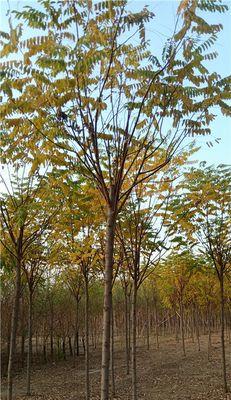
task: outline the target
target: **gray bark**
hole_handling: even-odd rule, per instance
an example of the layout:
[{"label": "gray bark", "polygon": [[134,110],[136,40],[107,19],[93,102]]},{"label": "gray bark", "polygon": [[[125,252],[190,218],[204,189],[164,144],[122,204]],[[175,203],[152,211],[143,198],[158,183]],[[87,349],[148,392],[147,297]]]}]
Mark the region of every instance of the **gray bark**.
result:
[{"label": "gray bark", "polygon": [[221,339],[222,359],[222,364],[223,380],[224,392],[227,393],[228,393],[227,375],[226,370],[226,361],[225,342],[225,321],[224,310],[225,306],[224,291],[224,277],[222,272],[221,271],[220,278],[220,293],[221,313]]},{"label": "gray bark", "polygon": [[182,299],[180,299],[180,319],[181,335],[182,345],[183,355],[186,356],[185,345],[185,334],[184,317],[184,307]]},{"label": "gray bark", "polygon": [[85,277],[85,332],[86,342],[85,361],[85,394],[86,400],[90,400],[90,385],[89,366],[89,297],[88,278],[88,273],[86,270]]},{"label": "gray bark", "polygon": [[12,313],[11,326],[11,334],[10,341],[9,358],[8,362],[7,381],[8,381],[7,388],[7,398],[8,400],[12,400],[13,380],[12,371],[15,352],[16,346],[16,342],[17,328],[18,322],[19,308],[20,302],[21,280],[21,265],[20,261],[18,261],[16,267],[16,277],[15,292],[14,296]]},{"label": "gray bark", "polygon": [[30,290],[29,295],[29,301],[28,320],[28,344],[27,363],[27,385],[26,394],[30,396],[31,394],[31,370],[32,350],[32,293]]},{"label": "gray bark", "polygon": [[149,331],[150,325],[149,313],[149,309],[148,298],[146,301],[146,329],[147,345],[147,350],[149,350],[150,346],[150,335]]},{"label": "gray bark", "polygon": [[114,366],[114,315],[113,308],[113,304],[112,302],[111,317],[111,381],[112,395],[114,398],[115,394],[115,383]]},{"label": "gray bark", "polygon": [[137,400],[137,377],[136,358],[136,340],[137,320],[137,283],[135,278],[133,282],[132,304],[132,398],[133,400]]},{"label": "gray bark", "polygon": [[129,328],[129,319],[130,319],[128,303],[127,286],[125,286],[125,293],[124,291],[125,297],[125,332],[126,350],[126,370],[128,375],[129,375],[130,369],[130,342],[129,337],[130,333]]},{"label": "gray bark", "polygon": [[76,352],[76,356],[79,356],[79,300],[80,299],[76,298],[76,313],[75,330],[75,342]]},{"label": "gray bark", "polygon": [[105,254],[105,265],[104,288],[104,295],[103,318],[103,326],[102,349],[102,355],[101,378],[101,400],[109,400],[109,379],[110,357],[110,327],[112,300],[112,289],[113,267],[113,259],[114,245],[115,229],[116,215],[114,210],[109,206],[107,217],[106,243]]}]

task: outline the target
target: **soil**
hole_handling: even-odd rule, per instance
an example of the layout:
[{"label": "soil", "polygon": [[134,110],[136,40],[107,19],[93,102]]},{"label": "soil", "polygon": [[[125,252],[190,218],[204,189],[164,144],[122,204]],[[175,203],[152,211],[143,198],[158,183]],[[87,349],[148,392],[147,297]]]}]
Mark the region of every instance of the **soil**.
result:
[{"label": "soil", "polygon": [[[160,338],[160,346],[157,350],[155,343],[151,343],[149,351],[140,343],[137,353],[138,400],[231,400],[231,395],[224,395],[222,387],[221,353],[219,336],[214,336],[209,361],[208,357],[208,338],[204,335],[201,339],[201,352],[197,351],[197,344],[190,339],[186,339],[186,357],[182,355],[181,344],[176,342],[174,338]],[[80,356],[74,361],[72,357],[65,361],[54,363],[33,366],[31,388],[32,386],[32,400],[84,400],[84,357]],[[131,376],[126,374],[125,355],[121,347],[116,343],[115,350],[115,375],[116,395],[110,398],[114,400],[131,400]],[[91,357],[91,370],[90,374],[91,386],[91,400],[100,400],[100,349],[92,351]],[[26,369],[14,375],[14,400],[29,400],[25,394]],[[227,340],[227,363],[228,381],[230,385],[231,357],[230,345]],[[6,378],[2,378],[2,400],[6,399]]]}]

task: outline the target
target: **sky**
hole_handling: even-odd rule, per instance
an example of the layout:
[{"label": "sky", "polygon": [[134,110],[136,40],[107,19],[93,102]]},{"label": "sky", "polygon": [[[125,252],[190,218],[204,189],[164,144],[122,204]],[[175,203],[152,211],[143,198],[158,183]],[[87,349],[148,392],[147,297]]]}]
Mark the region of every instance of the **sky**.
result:
[{"label": "sky", "polygon": [[[128,7],[133,11],[139,11],[143,6],[148,5],[150,10],[154,12],[155,16],[151,22],[147,24],[147,36],[150,40],[152,53],[154,54],[160,51],[167,38],[171,36],[173,29],[176,16],[176,12],[179,2],[178,0],[131,0]],[[211,124],[212,132],[212,136],[196,137],[196,145],[201,147],[194,157],[199,161],[207,161],[207,163],[216,165],[221,164],[231,164],[231,118],[224,117],[218,110],[213,110],[217,116],[216,120]],[[231,48],[230,44],[231,40],[231,0],[229,1],[224,1],[224,3],[229,5],[230,9],[228,13],[222,14],[216,14],[209,18],[209,22],[216,23],[222,23],[224,29],[220,34],[214,48],[219,54],[217,59],[210,63],[210,69],[223,76],[231,75]],[[16,9],[20,10],[25,5],[31,5],[36,6],[37,0],[0,0],[0,30],[8,30],[8,19],[6,15],[9,3],[11,9]],[[209,147],[205,142],[212,141],[214,147]],[[219,144],[215,142],[215,138],[221,138]]]},{"label": "sky", "polygon": [[[212,132],[212,136],[198,137],[196,139],[196,144],[201,147],[194,157],[200,161],[207,161],[208,164],[231,164],[231,118],[224,117],[220,112],[218,115],[218,110],[214,110],[214,112],[217,116],[216,120],[211,124]],[[150,39],[152,52],[155,54],[156,48],[161,48],[168,37],[172,34],[176,16],[176,11],[180,1],[174,0],[149,0],[143,1],[137,0],[133,0],[129,2],[135,10],[147,4],[154,13],[155,17],[153,21],[147,25],[147,34]],[[220,34],[214,48],[219,54],[218,58],[209,64],[209,68],[222,76],[227,76],[231,74],[231,0],[229,1],[224,1],[223,3],[228,5],[230,9],[228,13],[224,14],[215,14],[208,20],[214,23],[221,23],[223,26],[223,30]],[[212,141],[214,147],[209,147],[205,142]],[[215,138],[221,138],[218,145],[215,141]]]}]

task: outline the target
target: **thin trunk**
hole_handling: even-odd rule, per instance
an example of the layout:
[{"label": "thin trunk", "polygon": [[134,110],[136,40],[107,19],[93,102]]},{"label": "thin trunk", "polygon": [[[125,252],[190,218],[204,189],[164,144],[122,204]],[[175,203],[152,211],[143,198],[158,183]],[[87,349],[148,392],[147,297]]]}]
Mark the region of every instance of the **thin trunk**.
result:
[{"label": "thin trunk", "polygon": [[12,375],[12,371],[15,351],[16,346],[17,324],[18,326],[19,305],[20,301],[21,281],[21,266],[20,262],[18,262],[16,268],[16,279],[15,290],[13,306],[12,312],[11,329],[10,349],[9,350],[8,370],[7,377],[8,382],[7,393],[7,398],[8,400],[12,400],[13,379]]},{"label": "thin trunk", "polygon": [[125,331],[126,349],[126,368],[127,374],[129,374],[130,364],[130,351],[129,334],[129,322],[130,316],[128,312],[128,301],[127,290],[127,286],[125,286],[125,293],[124,291],[125,297]]},{"label": "thin trunk", "polygon": [[54,344],[53,331],[50,336],[50,351],[51,359],[53,362],[54,356]]},{"label": "thin trunk", "polygon": [[189,316],[190,320],[190,325],[191,335],[192,343],[196,342],[195,341],[194,339],[195,325],[194,310],[192,309],[191,319]]},{"label": "thin trunk", "polygon": [[185,335],[184,318],[184,307],[183,302],[181,297],[180,299],[180,319],[181,333],[182,345],[183,355],[186,356],[185,345]]},{"label": "thin trunk", "polygon": [[75,334],[76,356],[79,356],[79,300],[80,299],[76,298],[76,313],[75,330],[76,328]]},{"label": "thin trunk", "polygon": [[76,356],[79,356],[80,352],[79,337],[79,331],[77,331],[76,334]]},{"label": "thin trunk", "polygon": [[129,362],[130,364],[131,356],[131,291],[128,296],[128,341],[129,357]]},{"label": "thin trunk", "polygon": [[43,348],[43,358],[45,364],[47,361],[46,346],[46,342],[44,337]]},{"label": "thin trunk", "polygon": [[210,358],[212,344],[211,339],[211,303],[209,300],[208,305],[208,361]]},{"label": "thin trunk", "polygon": [[[11,329],[9,325],[9,327],[7,339],[7,359],[9,360],[10,349],[11,335],[10,329]],[[12,323],[8,324],[11,325],[11,324]]]},{"label": "thin trunk", "polygon": [[86,353],[85,341],[85,339],[83,336],[82,339],[82,343],[83,351],[84,357]]},{"label": "thin trunk", "polygon": [[25,337],[24,332],[22,332],[21,339],[21,362],[22,368],[24,368],[24,364],[25,352]]},{"label": "thin trunk", "polygon": [[89,367],[89,296],[88,277],[88,271],[86,271],[85,274],[85,332],[86,342],[85,361],[85,392],[86,400],[90,400],[90,386]]},{"label": "thin trunk", "polygon": [[106,240],[105,257],[105,264],[104,287],[104,295],[103,318],[103,326],[102,349],[101,386],[101,400],[109,400],[109,379],[110,357],[110,322],[111,316],[112,294],[113,263],[114,242],[115,230],[116,215],[113,209],[109,207],[108,211],[107,222]]},{"label": "thin trunk", "polygon": [[57,346],[58,356],[58,360],[60,356],[60,341],[58,336],[57,338]]},{"label": "thin trunk", "polygon": [[64,335],[62,342],[62,347],[63,359],[66,360],[66,342],[65,337]]},{"label": "thin trunk", "polygon": [[91,332],[91,344],[93,348],[94,346],[94,333],[93,322],[91,325],[91,330],[90,328]]},{"label": "thin trunk", "polygon": [[198,347],[198,351],[200,351],[200,336],[199,321],[199,314],[197,306],[195,309],[195,321],[196,335]]},{"label": "thin trunk", "polygon": [[148,298],[146,301],[146,327],[147,343],[147,350],[149,350],[150,346],[150,342],[149,327],[149,309]]},{"label": "thin trunk", "polygon": [[177,315],[176,322],[175,328],[176,326],[175,334],[176,342],[179,343],[179,338],[180,324],[181,324],[179,315]]},{"label": "thin trunk", "polygon": [[27,363],[27,383],[26,394],[30,396],[31,394],[31,370],[32,350],[32,292],[30,289],[29,295],[29,299],[28,326],[28,344]]},{"label": "thin trunk", "polygon": [[51,299],[51,323],[50,340],[50,351],[51,359],[53,362],[54,356],[54,335],[53,337],[54,333],[53,330],[55,329],[53,328],[54,322],[54,317],[53,306],[53,302]]},{"label": "thin trunk", "polygon": [[114,315],[113,308],[113,304],[112,302],[111,315],[111,381],[112,395],[114,398],[115,394],[115,383],[114,366]]},{"label": "thin trunk", "polygon": [[97,345],[97,318],[95,321],[94,336],[94,349],[96,349]]},{"label": "thin trunk", "polygon": [[220,279],[220,292],[221,312],[221,338],[222,358],[222,364],[223,378],[224,392],[227,393],[228,393],[227,377],[226,372],[226,363],[225,344],[225,321],[224,310],[225,306],[224,291],[224,276],[222,271],[221,270]]},{"label": "thin trunk", "polygon": [[71,337],[68,337],[69,349],[70,356],[73,356],[73,352],[72,345]]},{"label": "thin trunk", "polygon": [[22,368],[24,368],[25,354],[25,337],[24,320],[24,314],[23,299],[21,299],[20,311],[20,318],[19,316],[20,322],[21,340],[21,364]]},{"label": "thin trunk", "polygon": [[35,341],[36,353],[37,358],[39,354],[38,336],[37,332],[36,331]]},{"label": "thin trunk", "polygon": [[155,305],[155,327],[156,339],[157,349],[159,349],[159,333],[158,318],[157,304],[156,299],[154,303]]},{"label": "thin trunk", "polygon": [[137,317],[137,284],[136,279],[134,279],[133,283],[133,287],[132,308],[132,398],[133,400],[137,400],[137,381],[136,360],[136,343]]}]

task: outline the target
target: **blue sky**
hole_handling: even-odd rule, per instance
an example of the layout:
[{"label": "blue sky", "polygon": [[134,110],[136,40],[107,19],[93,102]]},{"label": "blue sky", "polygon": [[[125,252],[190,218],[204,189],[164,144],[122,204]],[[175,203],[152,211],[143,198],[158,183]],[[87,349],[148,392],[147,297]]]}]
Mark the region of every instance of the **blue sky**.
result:
[{"label": "blue sky", "polygon": [[[210,164],[215,164],[215,165],[223,163],[227,164],[231,164],[231,118],[225,117],[215,109],[214,112],[217,116],[216,120],[211,124],[212,130],[212,135],[210,136],[196,138],[196,144],[202,148],[193,156],[201,161],[206,161]],[[148,24],[147,33],[150,39],[152,51],[154,54],[157,48],[161,48],[168,37],[172,34],[176,16],[176,11],[180,1],[174,0],[148,0],[144,1],[136,0],[132,0],[130,3],[133,9],[138,9],[142,6],[149,5],[150,9],[154,12],[155,16],[154,20]],[[207,20],[212,23],[222,23],[223,27],[223,31],[219,34],[219,38],[213,49],[219,53],[218,58],[209,64],[211,69],[223,76],[231,75],[231,1],[229,1],[224,1],[230,8],[229,12],[225,14],[214,14]],[[213,147],[210,147],[205,143],[209,141],[213,141]],[[215,143],[215,138],[221,138],[219,144]]]},{"label": "blue sky", "polygon": [[[147,35],[150,40],[153,54],[159,51],[168,37],[172,35],[176,15],[176,11],[179,1],[175,0],[131,0],[129,3],[131,10],[140,10],[144,5],[148,5],[150,9],[154,12],[155,16],[152,22],[147,25]],[[212,135],[204,137],[197,137],[196,144],[201,147],[195,158],[206,161],[210,164],[218,164],[222,163],[231,164],[231,119],[223,116],[217,112],[217,118],[212,124]],[[222,76],[231,75],[231,48],[230,44],[231,40],[231,0],[224,2],[230,6],[230,12],[223,14],[217,14],[210,17],[209,22],[216,23],[223,23],[224,30],[219,34],[219,38],[214,48],[219,54],[217,59],[210,63],[210,70],[214,70]],[[8,0],[0,0],[0,20],[1,30],[7,30],[8,23],[5,15],[8,8]],[[36,5],[37,1],[25,0],[9,0],[11,9],[20,9],[25,5]],[[214,146],[209,148],[205,142],[212,141]],[[215,143],[215,138],[221,138],[219,144]]]}]

